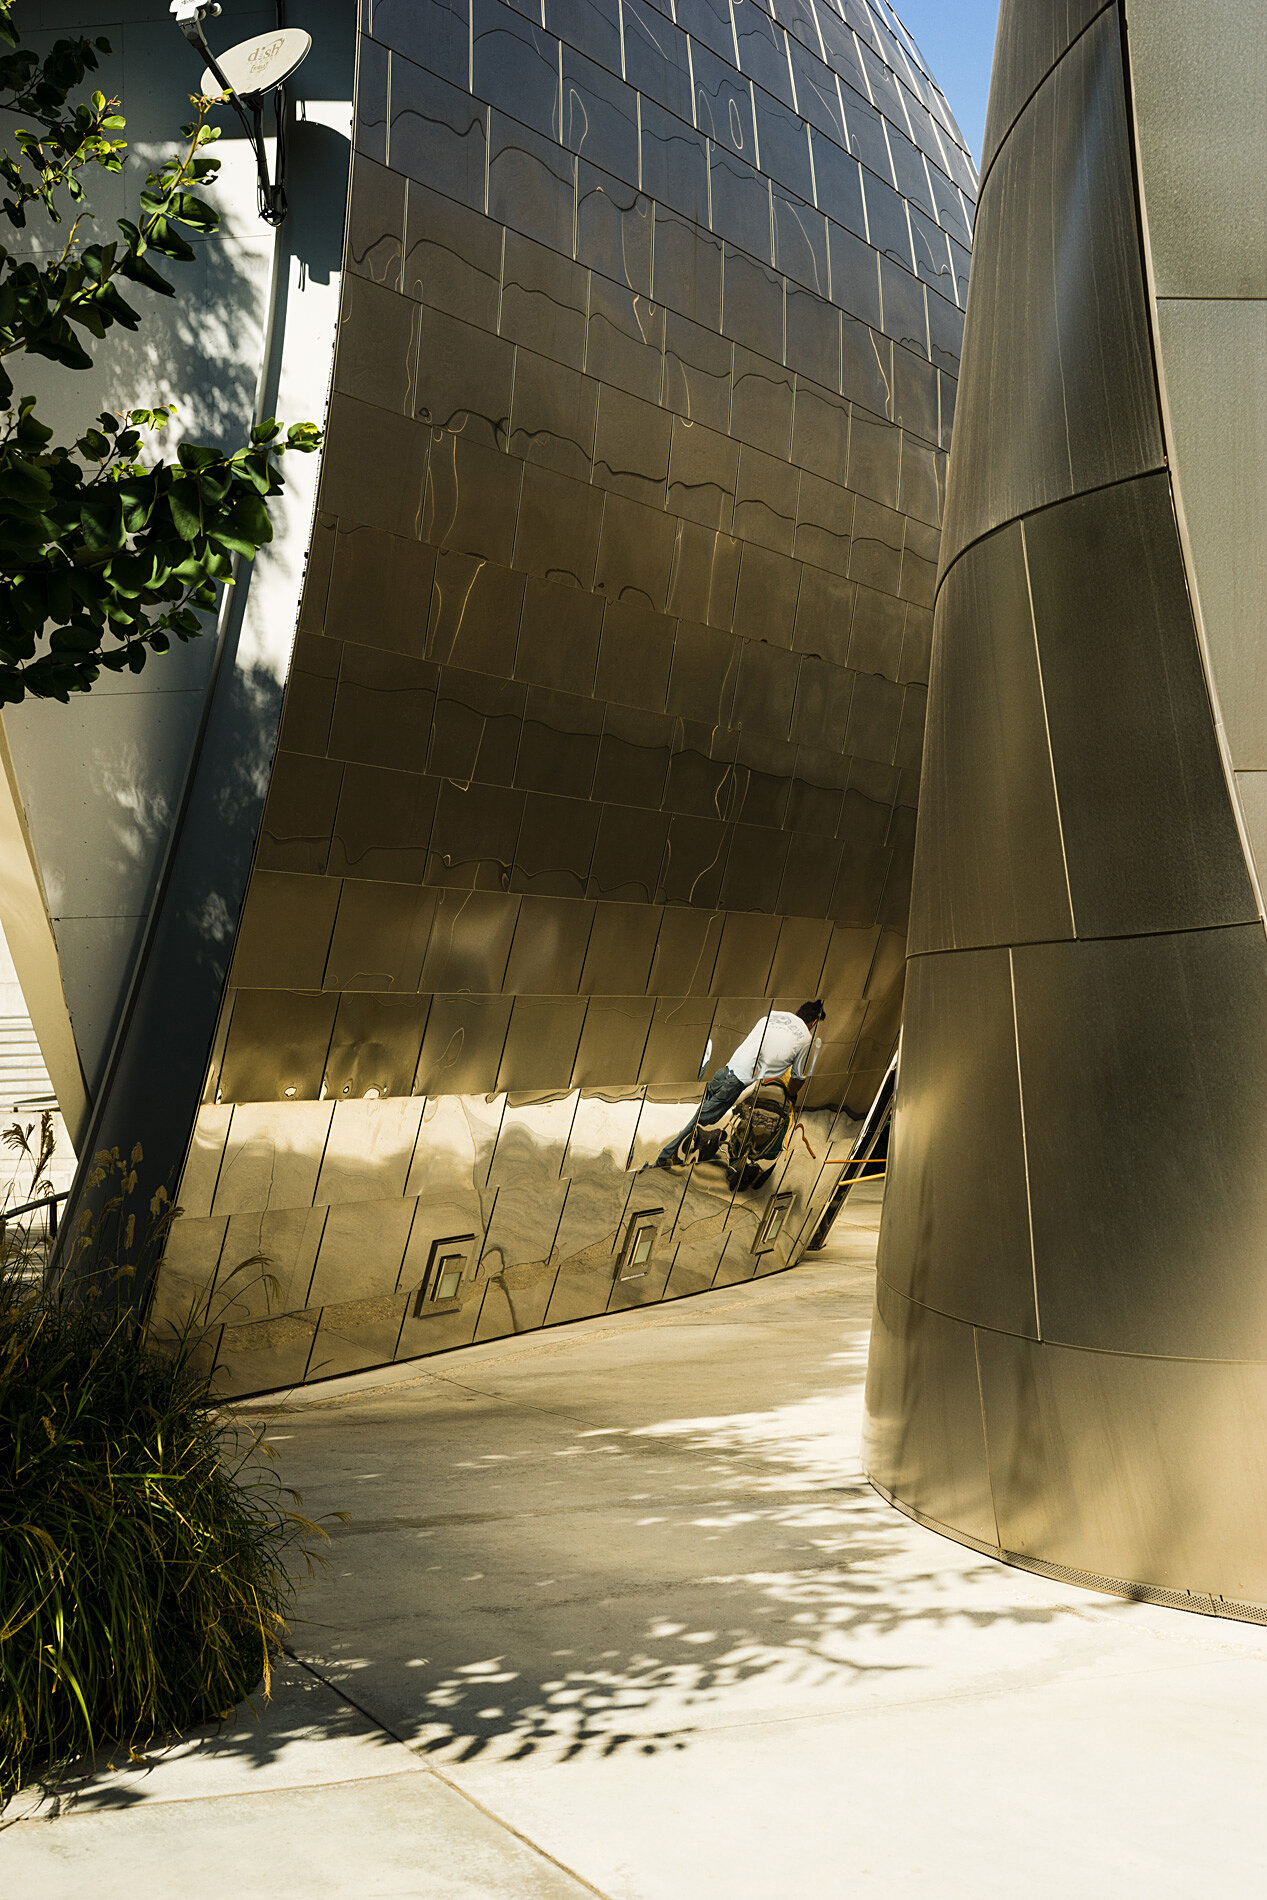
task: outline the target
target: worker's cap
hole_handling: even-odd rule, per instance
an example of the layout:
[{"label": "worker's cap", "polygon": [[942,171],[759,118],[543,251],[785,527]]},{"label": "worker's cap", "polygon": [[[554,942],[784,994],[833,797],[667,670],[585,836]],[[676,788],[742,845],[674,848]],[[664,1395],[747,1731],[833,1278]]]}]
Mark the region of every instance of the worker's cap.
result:
[{"label": "worker's cap", "polygon": [[804,1004],[798,1013],[808,1021],[816,1023],[826,1021],[827,1013],[821,999],[815,999]]}]

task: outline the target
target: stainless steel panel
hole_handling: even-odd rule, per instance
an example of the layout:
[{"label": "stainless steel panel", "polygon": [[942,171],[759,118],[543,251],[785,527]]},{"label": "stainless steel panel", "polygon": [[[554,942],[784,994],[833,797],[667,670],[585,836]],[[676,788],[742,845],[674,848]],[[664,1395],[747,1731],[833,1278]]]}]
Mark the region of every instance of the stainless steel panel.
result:
[{"label": "stainless steel panel", "polygon": [[1267,665],[1261,641],[1253,635],[1267,583],[1267,542],[1261,501],[1267,486],[1267,385],[1262,366],[1267,357],[1267,300],[1195,297],[1158,300],[1157,315],[1175,477],[1183,508],[1212,677],[1233,764],[1238,768],[1267,766]]},{"label": "stainless steel panel", "polygon": [[562,138],[565,145],[583,158],[617,176],[636,180],[638,153],[638,107],[635,92],[610,73],[565,45],[562,54],[563,108]]},{"label": "stainless steel panel", "polygon": [[[447,431],[432,430],[425,495],[418,529],[423,539],[447,551],[470,554],[506,565],[510,559],[523,470],[517,459]],[[525,489],[525,507],[536,490],[532,480],[543,472],[529,469]]]},{"label": "stainless steel panel", "polygon": [[499,1089],[530,1090],[564,1089],[570,1085],[586,1009],[584,999],[563,999],[518,996],[515,1000],[496,1085]]},{"label": "stainless steel panel", "polygon": [[550,1197],[560,1179],[562,1160],[567,1149],[579,1099],[577,1091],[523,1099],[517,1095],[509,1095],[498,1130],[495,1150],[488,1174],[488,1186],[500,1192],[503,1188],[516,1194],[541,1194]]},{"label": "stainless steel panel", "polygon": [[297,1384],[304,1380],[318,1316],[314,1314],[290,1316],[223,1328],[212,1384],[218,1398],[228,1399],[243,1393],[272,1390]]},{"label": "stainless steel panel", "polygon": [[587,696],[533,687],[529,694],[515,769],[516,783],[527,790],[583,799],[591,794],[603,724],[603,709]]},{"label": "stainless steel panel", "polygon": [[[418,794],[420,803],[423,786],[438,794],[425,862],[427,882],[465,890],[505,890],[525,810],[524,794],[501,786],[459,784],[449,778],[435,787],[432,781],[419,781]],[[422,850],[414,847],[415,821],[408,803],[375,821],[377,852],[366,852],[367,861],[387,857],[387,840],[396,843],[388,824],[395,819],[394,831],[411,837],[410,845],[392,853],[402,876],[409,870],[421,876]],[[401,793],[407,799],[414,789],[407,785],[366,786],[366,801]],[[348,799],[346,780],[341,812]]]},{"label": "stainless steel panel", "polygon": [[[505,1097],[484,1093],[467,1096],[428,1096],[405,1195],[419,1198],[420,1215],[437,1206],[460,1209],[460,1217],[452,1227],[439,1226],[431,1235],[462,1232],[471,1227],[472,1197],[485,1189],[505,1106]],[[475,1224],[481,1231],[486,1222],[482,1216]]]},{"label": "stainless steel panel", "polygon": [[[323,1312],[308,1375],[435,1350],[605,1306],[632,1174],[691,1113],[719,991],[718,1063],[771,1000],[829,994],[831,1087],[887,1059],[901,987],[884,948],[866,996],[875,932],[833,933],[828,917],[902,920],[914,781],[927,629],[906,616],[926,595],[940,495],[933,443],[945,426],[903,190],[938,224],[917,224],[921,266],[935,278],[965,229],[956,193],[932,197],[922,158],[899,139],[895,174],[874,96],[940,154],[934,123],[887,71],[898,53],[864,11],[867,71],[847,26],[809,7],[739,20],[715,0],[683,0],[683,19],[634,0],[622,11],[557,0],[539,18],[481,0],[470,19],[441,0],[380,0],[390,63],[366,40],[361,84],[363,169],[352,181],[352,271],[339,344],[319,518],[257,878],[240,935],[238,987],[205,1095],[261,1097],[259,1129],[221,1118],[187,1173],[204,1221],[287,1220],[287,1299]],[[709,1202],[655,1276],[617,1292],[615,1304],[661,1296],[675,1256],[678,1292],[712,1274],[751,1274]],[[449,1231],[487,1233],[486,1262],[453,1309],[419,1316],[407,1304],[431,1246]],[[336,1203],[310,1300],[303,1263],[316,1195]],[[304,1336],[249,1339],[260,1366],[298,1366]],[[898,375],[880,320],[922,351]],[[955,324],[937,319],[938,372],[957,363]],[[927,443],[902,469],[897,415]]]},{"label": "stainless steel panel", "polygon": [[909,1301],[878,1279],[867,1376],[863,1460],[868,1476],[922,1515],[993,1547],[998,1540],[986,1461],[986,1445],[972,1327]]},{"label": "stainless steel panel", "polygon": [[620,1087],[634,1084],[639,1074],[654,1011],[654,998],[638,996],[604,996],[591,999],[586,1013],[572,1076],[573,1085],[581,1087]]},{"label": "stainless steel panel", "polygon": [[512,997],[435,996],[423,1042],[414,1088],[430,1096],[493,1092],[509,1025]]},{"label": "stainless steel panel", "polygon": [[270,1211],[234,1215],[228,1220],[214,1289],[209,1302],[208,1318],[233,1324],[304,1309],[327,1216],[326,1206],[312,1207],[280,1207]]},{"label": "stainless steel panel", "polygon": [[1261,1605],[1267,1598],[1267,1556],[1260,1530],[1267,1502],[1267,1367],[1079,1351],[981,1333],[978,1338],[992,1486],[1003,1548],[1026,1559],[1055,1563],[1125,1582]]},{"label": "stainless steel panel", "polygon": [[371,1366],[392,1363],[407,1305],[404,1297],[391,1296],[327,1305],[322,1311],[306,1374],[307,1381],[319,1380]]},{"label": "stainless steel panel", "polygon": [[391,106],[386,158],[392,169],[426,182],[434,189],[482,212],[485,208],[485,185],[489,153],[487,108],[463,91],[401,56],[393,55],[391,62]]},{"label": "stainless steel panel", "polygon": [[985,183],[978,215],[972,325],[965,336],[955,472],[948,500],[943,565],[990,528],[1054,500],[1160,466],[1162,452],[1138,243],[1120,39],[1115,8],[1099,16],[1034,95]]},{"label": "stainless steel panel", "polygon": [[646,296],[651,293],[653,202],[631,183],[623,184],[596,170],[583,159],[578,161],[577,258],[582,263]]},{"label": "stainless steel panel", "polygon": [[[437,550],[402,534],[389,534],[368,526],[353,526],[338,533],[322,625],[334,651],[319,653],[311,635],[305,648],[312,666],[328,670],[331,660],[343,657],[333,641],[337,639],[422,657],[425,649],[429,607],[437,565]],[[303,749],[325,751],[324,743]],[[288,698],[293,694],[294,668]]]},{"label": "stainless steel panel", "polygon": [[[731,245],[769,264],[773,256],[770,181],[748,161],[713,143],[710,147],[709,183],[713,231]],[[749,132],[749,155],[753,149]]]},{"label": "stainless steel panel", "polygon": [[[420,313],[418,306],[394,290],[366,278],[350,275],[346,283],[343,319],[348,331],[347,347],[340,351],[336,373],[336,388],[345,395],[398,412],[409,408]],[[378,348],[371,347],[370,337],[377,338]]]},{"label": "stainless steel panel", "polygon": [[414,533],[421,514],[429,457],[431,434],[426,424],[338,393],[331,398],[321,479],[321,503],[323,510],[339,516],[342,525],[364,521],[389,532],[407,535]]},{"label": "stainless steel panel", "polygon": [[[799,377],[806,377],[832,390],[839,389],[841,378],[841,340],[842,322],[840,310],[825,300],[828,286],[825,251],[820,267],[816,256],[812,265],[816,274],[813,289],[796,289],[789,282],[785,302],[786,354],[788,364],[796,369]],[[816,279],[821,267],[822,284]]]},{"label": "stainless steel panel", "polygon": [[1148,5],[1128,5],[1132,94],[1153,279],[1158,297],[1263,298],[1267,293],[1267,223],[1257,158],[1262,132],[1262,105],[1267,78],[1267,24],[1260,9],[1241,0],[1214,0],[1197,10],[1170,0],[1149,0]]},{"label": "stainless steel panel", "polygon": [[513,992],[570,994],[580,989],[580,978],[594,920],[595,905],[547,897],[525,896],[520,904],[518,921],[503,986]]},{"label": "stainless steel panel", "polygon": [[911,953],[1065,937],[1074,935],[1021,528],[1015,525],[971,548],[946,576],[937,612],[915,881],[910,924]]},{"label": "stainless steel panel", "polygon": [[709,987],[714,996],[763,994],[767,989],[776,942],[779,938],[779,919],[773,916],[754,914],[732,913],[726,917],[717,958]]},{"label": "stainless steel panel", "polygon": [[[680,1084],[692,1089],[701,1072],[714,1016],[715,1004],[712,998],[662,995],[657,996],[655,1011],[639,1078],[644,1083],[661,1089]],[[726,1058],[719,1054],[718,1063]]]},{"label": "stainless steel panel", "polygon": [[281,991],[235,991],[232,1012],[220,1079],[221,1098],[243,1103],[314,1100],[318,1097],[338,1000],[335,995],[305,994]]},{"label": "stainless steel panel", "polygon": [[218,1326],[225,1317],[213,1293],[228,1224],[226,1218],[200,1218],[185,1212],[173,1227],[164,1252],[163,1270],[148,1310],[146,1323],[148,1336],[161,1346],[186,1338],[190,1327]]},{"label": "stainless steel panel", "polygon": [[326,1062],[324,1087],[327,1098],[342,1100],[408,1095],[413,1083],[431,998],[353,992],[342,995]]},{"label": "stainless steel panel", "polygon": [[734,346],[715,332],[669,309],[666,322],[665,369],[662,399],[665,405],[688,420],[725,433],[730,417],[730,385]]},{"label": "stainless steel panel", "polygon": [[1257,915],[1218,749],[1197,645],[1166,477],[1161,475],[1068,502],[1026,523],[1024,531],[1075,923],[1079,934],[1178,929],[1246,919]]},{"label": "stainless steel panel", "polygon": [[233,981],[247,988],[310,988],[322,984],[340,888],[337,880],[261,870],[253,880],[241,923],[232,966]]},{"label": "stainless steel panel", "polygon": [[792,442],[793,462],[834,483],[845,482],[848,462],[850,430],[850,405],[846,400],[827,391],[798,381]]},{"label": "stainless steel panel", "polygon": [[545,244],[539,244],[513,230],[506,231],[500,314],[500,334],[542,355],[579,370],[584,364],[589,273],[571,261],[569,244],[565,255]]},{"label": "stainless steel panel", "polygon": [[426,652],[429,658],[454,666],[504,676],[512,672],[525,577],[491,565],[476,557],[456,552],[437,552],[434,584],[428,611]]},{"label": "stainless steel panel", "polygon": [[587,375],[603,384],[610,383],[649,402],[658,403],[661,393],[665,331],[665,308],[632,291],[595,275],[591,278],[586,366]]},{"label": "stainless steel panel", "polygon": [[234,1108],[212,1205],[213,1215],[247,1213],[275,1208],[311,1206],[333,1112],[333,1103],[290,1101],[239,1104]]},{"label": "stainless steel panel", "polygon": [[502,988],[521,899],[494,892],[440,892],[437,897],[432,928],[417,987],[430,991],[491,993]]},{"label": "stainless steel panel", "polygon": [[[563,1167],[564,1174],[577,1183],[585,1181],[604,1181],[611,1187],[630,1165],[630,1155],[643,1104],[641,1091],[636,1089],[607,1089],[599,1093],[581,1092],[573,1121]],[[561,1237],[573,1231],[568,1215],[559,1229]]]},{"label": "stainless steel panel", "polygon": [[1002,0],[997,28],[982,160],[982,174],[988,172],[1008,132],[1039,85],[1093,18],[1107,7],[1109,0],[1045,0],[1037,7],[1024,0]]},{"label": "stainless steel panel", "polygon": [[602,526],[594,583],[596,591],[645,605],[657,612],[665,611],[677,539],[675,519],[614,492],[603,498],[591,490],[602,503]]},{"label": "stainless steel panel", "polygon": [[677,624],[667,616],[656,614],[634,602],[607,600],[603,612],[603,622],[595,684],[595,696],[618,705],[659,713],[665,708]]},{"label": "stainless steel panel", "polygon": [[425,764],[427,730],[434,712],[438,669],[432,662],[346,642],[343,651],[327,746],[329,755],[362,764],[418,770]]},{"label": "stainless steel panel", "polygon": [[502,228],[478,212],[412,177],[407,182],[405,242],[401,289],[432,308],[447,310],[492,332],[497,326],[502,250]]},{"label": "stainless steel panel", "polygon": [[395,1292],[415,1207],[410,1200],[377,1200],[345,1202],[330,1207],[324,1226],[308,1300],[310,1308],[334,1302],[385,1297]]},{"label": "stainless steel panel", "polygon": [[[827,219],[809,203],[809,181],[807,176],[791,191],[775,185],[772,192],[776,267],[786,277],[785,316],[787,327],[786,360],[800,372],[836,381],[835,368],[831,352],[831,338],[839,333],[839,315],[825,302],[831,290]],[[820,340],[819,325],[826,334]]]},{"label": "stainless steel panel", "polygon": [[480,1263],[480,1276],[487,1284],[475,1337],[481,1339],[531,1329],[543,1323],[557,1269],[549,1259],[567,1191],[567,1183],[558,1184],[547,1194],[535,1183],[503,1186],[498,1194]]},{"label": "stainless steel panel", "polygon": [[679,415],[674,422],[672,442],[669,451],[669,476],[668,499],[671,511],[683,519],[728,532],[732,526],[739,459],[738,445],[721,433]]},{"label": "stainless steel panel", "polygon": [[440,892],[414,889],[405,883],[372,883],[356,878],[343,878],[322,987],[328,990],[375,990],[379,992],[405,992],[422,988],[422,965]]},{"label": "stainless steel panel", "polygon": [[225,1145],[233,1111],[231,1106],[205,1103],[198,1110],[180,1184],[180,1205],[187,1220],[191,1221],[209,1215],[224,1155]]},{"label": "stainless steel panel", "polygon": [[563,693],[580,680],[593,680],[598,659],[598,638],[602,629],[602,600],[570,584],[530,579],[524,588],[524,608],[519,623],[519,647],[515,653],[515,675],[531,686],[544,686]]},{"label": "stainless steel panel", "polygon": [[576,160],[543,134],[529,130],[495,110],[490,115],[488,147],[488,212],[519,232],[565,254],[570,252],[575,221]]},{"label": "stainless steel panel", "polygon": [[406,1095],[402,1098],[378,1098],[336,1101],[314,1197],[316,1203],[330,1205],[403,1195],[419,1133],[423,1101]]},{"label": "stainless steel panel", "polygon": [[585,965],[576,987],[587,996],[631,996],[644,992],[648,986],[661,915],[644,904],[598,904],[585,954]]},{"label": "stainless steel panel", "polygon": [[716,330],[721,325],[722,241],[703,227],[707,223],[680,216],[659,201],[654,207],[654,295],[693,320]]},{"label": "stainless steel panel", "polygon": [[992,950],[913,957],[908,967],[902,1061],[890,1149],[891,1177],[886,1195],[877,1271],[897,1292],[956,1318],[1032,1336],[1037,1333],[1026,1177],[1026,1135],[1037,1138],[1022,1117],[1008,952]]},{"label": "stainless steel panel", "polygon": [[471,1343],[486,1291],[486,1282],[475,1280],[463,1285],[457,1309],[429,1309],[424,1305],[419,1314],[412,1303],[407,1301],[395,1355],[396,1361],[403,1361]]},{"label": "stainless steel panel", "polygon": [[1014,952],[1021,1072],[1026,1105],[1038,1299],[1044,1338],[1108,1350],[1223,1358],[1267,1358],[1267,1316],[1261,1291],[1267,1214],[1259,1079],[1267,1067],[1267,1030],[1262,1006],[1267,960],[1261,925],[1074,945],[1030,946]]},{"label": "stainless steel panel", "polygon": [[671,1299],[707,1290],[713,1285],[723,1258],[733,1243],[730,1233],[722,1225],[714,1232],[710,1223],[708,1231],[696,1232],[679,1239],[661,1297]]}]

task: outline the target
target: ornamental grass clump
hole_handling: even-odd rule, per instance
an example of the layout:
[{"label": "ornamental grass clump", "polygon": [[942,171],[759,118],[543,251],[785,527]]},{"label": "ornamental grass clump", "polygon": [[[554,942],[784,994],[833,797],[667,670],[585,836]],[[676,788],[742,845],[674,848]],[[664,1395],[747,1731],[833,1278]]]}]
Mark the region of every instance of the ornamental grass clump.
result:
[{"label": "ornamental grass clump", "polygon": [[[200,1357],[197,1316],[163,1349],[148,1340],[112,1262],[135,1237],[127,1200],[136,1184],[137,1150],[127,1163],[113,1153],[98,1158],[96,1182],[116,1187],[58,1286],[31,1272],[29,1247],[17,1246],[0,1265],[0,1800],[34,1777],[49,1783],[73,1760],[109,1743],[141,1747],[158,1737],[216,1717],[268,1681],[290,1598],[287,1561],[318,1528],[297,1515],[261,1455],[260,1433],[229,1428],[216,1412]],[[160,1194],[154,1201],[148,1247],[160,1247],[173,1212]]]}]

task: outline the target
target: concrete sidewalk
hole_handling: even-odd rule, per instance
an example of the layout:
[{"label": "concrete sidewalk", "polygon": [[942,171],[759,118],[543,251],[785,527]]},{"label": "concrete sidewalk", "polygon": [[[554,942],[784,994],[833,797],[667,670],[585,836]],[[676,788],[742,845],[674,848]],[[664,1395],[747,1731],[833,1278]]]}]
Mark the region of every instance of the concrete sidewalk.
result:
[{"label": "concrete sidewalk", "polygon": [[266,1708],[78,1787],[57,1817],[16,1820],[0,1834],[0,1882],[6,1892],[116,1900],[173,1896],[425,1896],[425,1900],[547,1900],[596,1892],[620,1900],[888,1900],[1023,1894],[1027,1900],[1193,1900],[1218,1887],[1256,1893],[1263,1883],[1267,1630],[1121,1602],[1006,1569],[917,1527],[882,1503],[861,1479],[857,1449],[872,1282],[875,1212],[857,1205],[839,1225],[830,1255],[792,1272],[665,1307],[503,1342],[303,1395],[274,1414],[269,1435],[309,1514],[345,1509],[327,1568],[301,1596],[291,1662]]}]

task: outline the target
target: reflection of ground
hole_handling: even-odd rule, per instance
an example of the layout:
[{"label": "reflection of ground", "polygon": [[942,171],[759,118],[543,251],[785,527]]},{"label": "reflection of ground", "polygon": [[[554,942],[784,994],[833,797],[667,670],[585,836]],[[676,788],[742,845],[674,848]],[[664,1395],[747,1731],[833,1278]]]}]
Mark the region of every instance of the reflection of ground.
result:
[{"label": "reflection of ground", "polygon": [[328,1568],[304,1597],[288,1676],[268,1711],[82,1787],[66,1818],[5,1833],[17,1892],[145,1892],[485,1896],[601,1894],[650,1900],[792,1900],[819,1895],[882,1900],[948,1893],[1191,1897],[1220,1880],[1256,1887],[1267,1633],[1094,1596],[1005,1569],[907,1522],[862,1482],[857,1447],[875,1210],[850,1203],[826,1261],[690,1301],[435,1359],[394,1385],[363,1379],[335,1397],[307,1395],[271,1429],[284,1470],[311,1512],[346,1509]]}]

